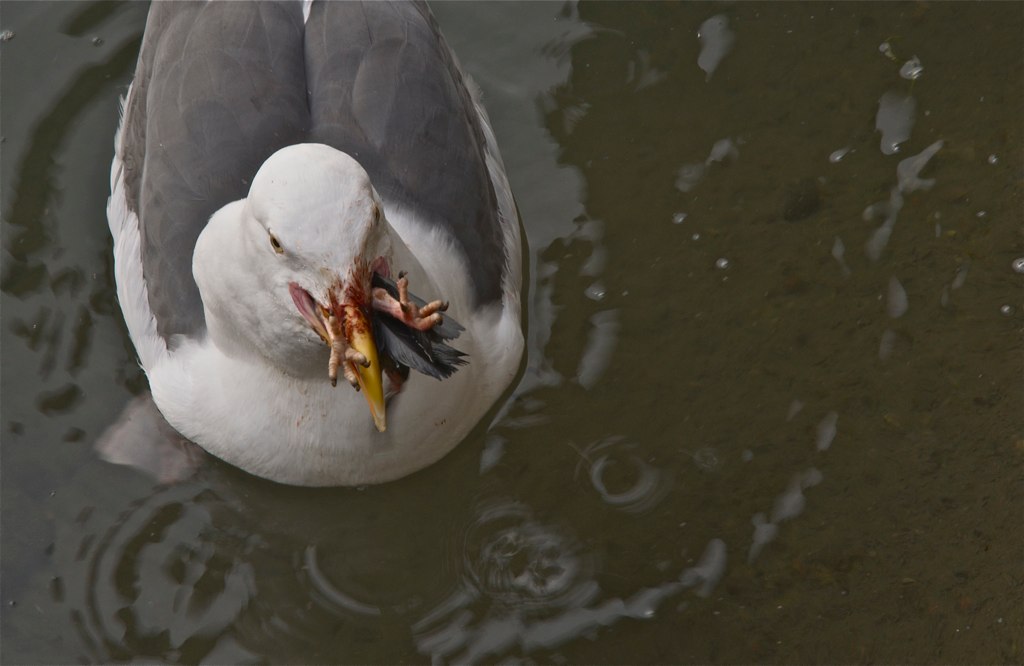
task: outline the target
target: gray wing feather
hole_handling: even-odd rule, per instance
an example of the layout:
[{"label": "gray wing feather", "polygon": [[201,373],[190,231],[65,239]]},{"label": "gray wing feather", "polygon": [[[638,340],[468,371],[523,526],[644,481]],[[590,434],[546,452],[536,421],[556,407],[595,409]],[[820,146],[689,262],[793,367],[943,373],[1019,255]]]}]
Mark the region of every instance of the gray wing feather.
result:
[{"label": "gray wing feather", "polygon": [[337,147],[359,160],[384,199],[413,208],[423,220],[446,230],[466,257],[477,306],[500,299],[504,251],[494,191],[486,168],[484,136],[468,90],[430,12],[423,3],[351,2],[315,2],[307,26],[306,52],[313,140]]},{"label": "gray wing feather", "polygon": [[205,327],[201,300],[191,272],[192,253],[199,234],[215,210],[246,195],[251,180],[264,160],[281,147],[300,142],[322,142],[344,151],[360,161],[384,200],[413,208],[422,219],[447,231],[467,258],[477,306],[500,299],[504,252],[495,194],[486,169],[484,136],[463,79],[428,9],[423,3],[347,2],[315,3],[304,26],[299,2],[157,2],[152,5],[122,133],[127,206],[140,217],[143,269],[159,333],[165,338],[199,335]]},{"label": "gray wing feather", "polygon": [[302,141],[310,126],[305,96],[301,9],[296,3],[213,3],[157,2],[151,8],[130,104],[125,116],[126,191],[129,207],[140,215],[143,269],[159,333],[168,340],[175,335],[196,335],[205,328],[202,303],[190,269],[195,241],[211,215],[226,203],[246,196],[250,181],[265,158],[281,147]]}]

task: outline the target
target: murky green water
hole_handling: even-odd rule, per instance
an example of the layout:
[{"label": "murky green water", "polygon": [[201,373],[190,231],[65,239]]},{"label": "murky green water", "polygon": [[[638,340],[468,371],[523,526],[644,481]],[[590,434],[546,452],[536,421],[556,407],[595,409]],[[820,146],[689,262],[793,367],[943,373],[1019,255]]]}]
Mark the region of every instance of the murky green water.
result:
[{"label": "murky green water", "polygon": [[5,3],[0,10],[2,89],[2,659],[6,664],[135,661],[336,663],[463,662],[1021,662],[1024,631],[1024,426],[1022,362],[1024,211],[1024,4],[437,4],[434,11],[465,66],[482,86],[530,238],[529,367],[504,411],[440,464],[401,482],[363,490],[303,490],[272,485],[213,461],[186,483],[163,488],[137,472],[100,461],[91,445],[145,386],[116,306],[104,210],[118,101],[133,68],[147,7],[141,4]]}]

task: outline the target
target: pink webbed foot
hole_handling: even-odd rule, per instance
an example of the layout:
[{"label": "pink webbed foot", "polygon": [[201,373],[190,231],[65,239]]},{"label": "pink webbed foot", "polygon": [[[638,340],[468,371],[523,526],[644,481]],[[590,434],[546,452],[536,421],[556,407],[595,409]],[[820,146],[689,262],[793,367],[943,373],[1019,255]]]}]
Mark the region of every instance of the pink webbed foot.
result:
[{"label": "pink webbed foot", "polygon": [[435,300],[421,307],[411,300],[408,293],[408,280],[404,271],[399,273],[396,285],[400,296],[397,300],[384,289],[379,287],[373,289],[373,308],[378,311],[384,312],[411,327],[421,331],[428,331],[442,322],[441,313],[448,309],[448,303],[440,300]]},{"label": "pink webbed foot", "polygon": [[331,313],[327,319],[327,329],[331,351],[329,361],[328,373],[332,386],[336,386],[339,366],[342,370],[345,378],[358,392],[359,388],[358,380],[354,365],[359,365],[365,367],[369,367],[369,361],[364,355],[347,344],[340,321]]}]

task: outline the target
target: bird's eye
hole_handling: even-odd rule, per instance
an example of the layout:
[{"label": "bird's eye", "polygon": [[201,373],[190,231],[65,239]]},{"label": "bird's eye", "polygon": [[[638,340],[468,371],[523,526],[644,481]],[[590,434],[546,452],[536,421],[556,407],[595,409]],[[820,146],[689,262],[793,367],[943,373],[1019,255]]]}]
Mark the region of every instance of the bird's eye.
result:
[{"label": "bird's eye", "polygon": [[280,242],[274,234],[270,234],[270,242],[273,249],[276,253],[281,254],[284,252],[284,249]]}]

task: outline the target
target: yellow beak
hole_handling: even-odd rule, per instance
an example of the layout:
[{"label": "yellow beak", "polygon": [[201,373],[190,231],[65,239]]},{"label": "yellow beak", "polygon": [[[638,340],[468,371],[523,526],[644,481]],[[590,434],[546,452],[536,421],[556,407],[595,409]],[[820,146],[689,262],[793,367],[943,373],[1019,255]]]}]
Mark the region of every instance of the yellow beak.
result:
[{"label": "yellow beak", "polygon": [[360,389],[368,403],[375,426],[381,432],[386,431],[386,418],[381,367],[370,324],[360,308],[346,305],[344,311],[345,332],[350,346],[365,357],[369,362],[367,368],[357,364],[351,364],[356,373]]}]

